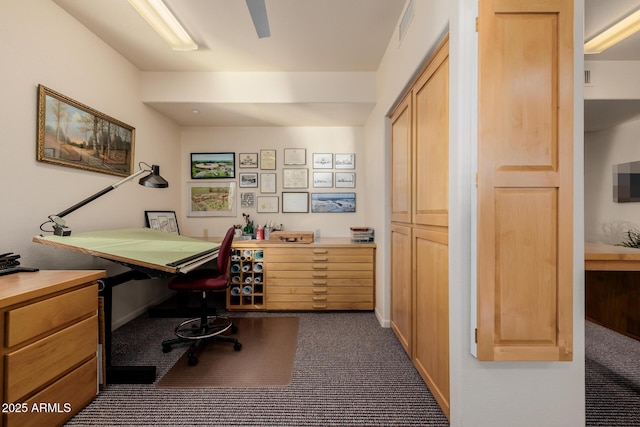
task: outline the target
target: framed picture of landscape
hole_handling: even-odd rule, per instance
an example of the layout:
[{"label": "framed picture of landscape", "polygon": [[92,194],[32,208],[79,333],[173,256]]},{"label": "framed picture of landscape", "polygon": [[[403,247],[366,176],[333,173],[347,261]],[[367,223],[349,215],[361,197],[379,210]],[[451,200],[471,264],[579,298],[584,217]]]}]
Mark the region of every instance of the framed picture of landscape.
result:
[{"label": "framed picture of landscape", "polygon": [[192,179],[226,179],[235,178],[235,153],[231,152],[222,152],[220,153],[191,153],[191,159],[190,166]]},{"label": "framed picture of landscape", "polygon": [[120,176],[130,176],[133,171],[134,143],[135,131],[133,127],[44,86],[38,85],[38,102],[37,145],[36,156],[38,161],[103,173]]},{"label": "framed picture of landscape", "polygon": [[223,183],[187,183],[187,217],[228,216],[236,216],[236,182],[225,182]]}]

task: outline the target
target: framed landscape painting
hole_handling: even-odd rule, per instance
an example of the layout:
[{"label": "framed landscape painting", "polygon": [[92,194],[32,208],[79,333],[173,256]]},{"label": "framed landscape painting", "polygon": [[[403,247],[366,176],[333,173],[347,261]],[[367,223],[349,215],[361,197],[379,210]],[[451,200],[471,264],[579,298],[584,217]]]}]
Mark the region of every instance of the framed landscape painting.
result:
[{"label": "framed landscape painting", "polygon": [[191,163],[190,161],[191,175],[191,179],[224,179],[235,178],[235,153],[231,152],[227,152],[223,153],[191,153]]},{"label": "framed landscape painting", "polygon": [[37,143],[36,157],[38,161],[103,173],[120,176],[130,176],[133,170],[135,128],[44,86],[38,85],[38,104]]}]

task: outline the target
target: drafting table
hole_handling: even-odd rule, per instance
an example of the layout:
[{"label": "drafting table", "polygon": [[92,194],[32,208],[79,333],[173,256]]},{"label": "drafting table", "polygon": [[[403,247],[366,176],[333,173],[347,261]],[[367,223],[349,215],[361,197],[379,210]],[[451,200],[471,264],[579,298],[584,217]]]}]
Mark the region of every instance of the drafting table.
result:
[{"label": "drafting table", "polygon": [[166,278],[189,271],[217,257],[220,244],[146,228],[133,228],[77,233],[67,236],[35,236],[32,241],[41,244],[87,254],[106,259],[127,266],[130,270],[113,276],[98,280],[100,287],[100,293],[104,298],[105,324],[105,351],[108,383],[152,383],[155,379],[155,366],[125,367],[111,366],[111,346],[112,288],[127,281],[157,278]]}]

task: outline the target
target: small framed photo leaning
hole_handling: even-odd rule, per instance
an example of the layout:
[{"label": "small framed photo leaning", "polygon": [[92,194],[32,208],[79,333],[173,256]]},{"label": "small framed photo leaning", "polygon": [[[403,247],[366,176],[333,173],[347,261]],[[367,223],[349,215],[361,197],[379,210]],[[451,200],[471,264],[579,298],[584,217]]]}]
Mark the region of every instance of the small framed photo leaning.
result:
[{"label": "small framed photo leaning", "polygon": [[37,149],[36,156],[37,161],[102,173],[126,177],[133,173],[135,128],[44,86],[38,85],[38,95]]},{"label": "small framed photo leaning", "polygon": [[191,163],[190,161],[191,175],[191,179],[224,179],[235,178],[235,153],[231,152],[219,153],[191,153]]},{"label": "small framed photo leaning", "polygon": [[177,220],[175,211],[159,211],[145,210],[145,219],[146,227],[156,230],[163,231],[175,234],[180,234]]}]

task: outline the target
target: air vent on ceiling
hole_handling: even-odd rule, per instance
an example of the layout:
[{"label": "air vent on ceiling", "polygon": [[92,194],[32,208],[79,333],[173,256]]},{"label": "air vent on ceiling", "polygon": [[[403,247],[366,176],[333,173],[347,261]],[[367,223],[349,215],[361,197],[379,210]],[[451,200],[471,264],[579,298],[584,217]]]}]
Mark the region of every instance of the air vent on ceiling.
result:
[{"label": "air vent on ceiling", "polygon": [[413,0],[409,0],[409,1],[399,24],[399,39],[401,41],[409,26],[413,16]]}]

